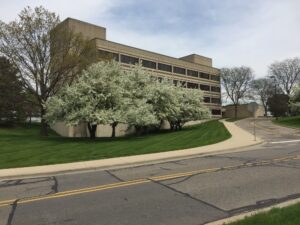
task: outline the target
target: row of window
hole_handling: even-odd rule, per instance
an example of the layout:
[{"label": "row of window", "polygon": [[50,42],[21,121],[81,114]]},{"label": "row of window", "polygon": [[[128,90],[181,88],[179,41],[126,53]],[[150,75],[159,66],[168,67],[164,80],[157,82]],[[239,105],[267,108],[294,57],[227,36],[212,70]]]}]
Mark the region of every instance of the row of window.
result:
[{"label": "row of window", "polygon": [[217,109],[213,109],[211,110],[212,114],[213,115],[221,115],[221,110]]},{"label": "row of window", "polygon": [[221,99],[219,98],[211,98],[207,96],[205,96],[203,100],[205,103],[222,104],[221,103]]},{"label": "row of window", "polygon": [[188,88],[195,89],[199,89],[200,86],[200,89],[204,91],[208,91],[220,93],[221,89],[220,91],[220,87],[206,85],[204,84],[200,84],[191,82],[187,82],[186,87]]},{"label": "row of window", "polygon": [[[165,64],[161,63],[155,63],[157,62],[142,59],[142,66],[148,68],[153,69],[157,69],[162,71],[171,72],[179,74],[186,75],[194,77],[198,77],[204,79],[209,79],[217,81],[220,81],[220,77],[216,75],[210,75],[206,73],[200,72],[193,70],[187,70],[184,68],[173,66],[173,72],[172,69],[172,65]],[[121,59],[119,59],[119,54],[107,51],[101,50],[99,50],[99,57],[105,59],[113,59],[120,62],[128,64],[136,64],[139,62],[139,58],[121,54]]]}]

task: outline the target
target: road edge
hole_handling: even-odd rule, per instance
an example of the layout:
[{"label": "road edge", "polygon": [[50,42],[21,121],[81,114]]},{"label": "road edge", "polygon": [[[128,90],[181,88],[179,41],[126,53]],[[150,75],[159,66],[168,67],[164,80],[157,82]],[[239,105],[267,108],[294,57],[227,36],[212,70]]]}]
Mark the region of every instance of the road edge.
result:
[{"label": "road edge", "polygon": [[207,225],[226,225],[226,224],[239,221],[251,216],[261,213],[265,212],[269,212],[271,209],[276,208],[282,208],[293,205],[299,203],[300,203],[300,198],[296,198],[298,199],[294,199],[277,204],[263,208],[254,210],[252,211],[241,213],[241,214],[230,217],[215,221],[207,223],[204,224]]}]

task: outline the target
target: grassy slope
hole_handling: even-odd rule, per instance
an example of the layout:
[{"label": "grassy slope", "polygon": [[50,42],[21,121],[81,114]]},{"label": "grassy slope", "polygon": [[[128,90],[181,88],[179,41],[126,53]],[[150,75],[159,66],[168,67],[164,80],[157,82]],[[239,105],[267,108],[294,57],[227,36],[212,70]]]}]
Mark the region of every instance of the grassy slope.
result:
[{"label": "grassy slope", "polygon": [[31,166],[53,164],[88,160],[109,158],[116,157],[142,154],[160,152],[189,148],[211,144],[222,141],[229,138],[230,134],[221,122],[217,121],[212,121],[202,124],[186,128],[181,131],[176,132],[162,131],[161,133],[138,137],[134,136],[117,138],[113,140],[109,138],[98,138],[95,142],[85,138],[65,138],[57,136],[52,132],[50,136],[46,138],[40,138],[38,135],[39,127],[36,125],[25,128],[8,129],[0,128],[0,168],[9,168]]},{"label": "grassy slope", "polygon": [[279,125],[295,128],[300,128],[300,116],[296,116],[292,117],[284,117],[280,118],[277,120],[273,120],[274,123]]},{"label": "grassy slope", "polygon": [[285,208],[279,209],[276,208],[271,210],[270,212],[262,213],[249,217],[243,220],[228,224],[229,225],[299,225],[300,223],[300,204],[296,204]]}]

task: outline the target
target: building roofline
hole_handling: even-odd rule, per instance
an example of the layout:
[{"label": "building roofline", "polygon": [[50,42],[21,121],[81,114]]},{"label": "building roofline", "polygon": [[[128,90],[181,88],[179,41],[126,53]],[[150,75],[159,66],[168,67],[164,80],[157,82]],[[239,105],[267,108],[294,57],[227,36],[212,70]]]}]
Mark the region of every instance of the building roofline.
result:
[{"label": "building roofline", "polygon": [[92,26],[103,29],[107,30],[105,29],[107,28],[97,25],[87,22],[77,19],[69,17],[66,18],[66,19],[61,22],[62,23],[66,21],[70,21],[71,20],[82,23],[87,25]]},{"label": "building roofline", "polygon": [[[143,49],[140,48],[127,45],[115,42],[104,39],[98,38],[94,38],[91,40],[96,40],[98,39],[106,41],[114,44],[118,44],[123,46],[131,48],[142,51],[158,55],[166,57],[180,61],[180,62],[189,63],[193,65],[199,65],[204,67],[209,68],[215,69],[219,71],[220,69],[217,68],[212,66],[209,66],[201,64],[194,63],[183,60],[179,58],[174,57],[159,53]],[[203,56],[201,56],[209,59],[212,59],[204,56]],[[197,55],[199,54],[194,54]]]},{"label": "building roofline", "polygon": [[212,58],[205,56],[195,53],[190,54],[185,56],[180,57],[179,59],[189,56],[198,56],[203,57],[203,58],[212,60]]}]

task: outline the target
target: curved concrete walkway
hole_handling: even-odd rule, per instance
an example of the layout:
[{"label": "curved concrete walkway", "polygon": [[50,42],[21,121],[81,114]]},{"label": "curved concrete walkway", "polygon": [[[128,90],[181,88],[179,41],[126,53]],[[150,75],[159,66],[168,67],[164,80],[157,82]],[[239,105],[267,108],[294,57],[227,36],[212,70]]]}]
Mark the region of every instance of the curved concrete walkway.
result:
[{"label": "curved concrete walkway", "polygon": [[4,169],[0,169],[0,179],[6,179],[14,177],[35,176],[60,173],[83,170],[104,169],[126,167],[134,165],[151,164],[149,163],[169,161],[180,158],[189,158],[201,155],[204,155],[237,151],[241,151],[245,147],[262,143],[262,140],[257,137],[255,142],[253,135],[244,130],[233,123],[224,121],[222,121],[231,134],[232,137],[222,142],[210,145],[188,149],[165,152],[123,157],[114,158],[71,163],[50,165],[29,167],[20,168]]}]

